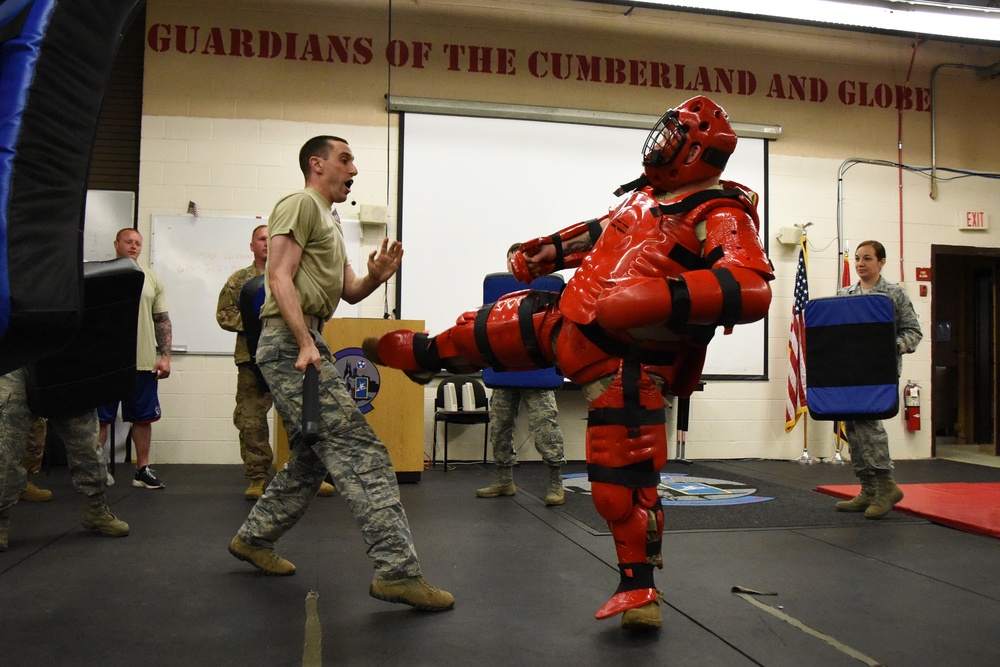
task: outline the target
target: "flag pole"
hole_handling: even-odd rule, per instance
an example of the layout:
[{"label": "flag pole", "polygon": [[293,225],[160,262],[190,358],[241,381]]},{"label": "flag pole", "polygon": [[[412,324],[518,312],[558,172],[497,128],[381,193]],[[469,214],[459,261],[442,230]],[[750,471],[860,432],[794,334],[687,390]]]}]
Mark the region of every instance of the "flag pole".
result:
[{"label": "flag pole", "polygon": [[[835,452],[833,457],[827,462],[833,464],[844,465],[848,462],[843,456],[842,452],[843,444],[843,440],[839,433],[835,433]],[[839,430],[842,428],[844,423],[842,422],[835,422],[835,427]]]},{"label": "flag pole", "polygon": [[[844,421],[836,421],[834,424],[834,432],[835,448],[834,455],[827,462],[832,464],[841,465],[847,464],[847,460],[843,457],[843,446],[846,441],[846,426]],[[851,285],[850,270],[850,242],[844,238],[842,250],[841,278],[840,287],[845,289]]]},{"label": "flag pole", "polygon": [[803,421],[803,451],[800,457],[797,459],[800,464],[812,464],[817,462],[817,459],[810,454],[808,450],[808,415],[803,415],[806,417]]}]

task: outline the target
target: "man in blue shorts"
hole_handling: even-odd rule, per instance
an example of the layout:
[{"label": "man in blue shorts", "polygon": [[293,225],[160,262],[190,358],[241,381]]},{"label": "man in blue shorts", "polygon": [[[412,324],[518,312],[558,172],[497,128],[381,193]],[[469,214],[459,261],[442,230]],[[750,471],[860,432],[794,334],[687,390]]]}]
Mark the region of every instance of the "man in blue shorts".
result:
[{"label": "man in blue shorts", "polygon": [[[132,483],[133,487],[149,489],[166,488],[149,467],[152,423],[160,419],[161,413],[157,390],[159,380],[169,378],[172,332],[166,301],[164,284],[151,269],[141,266],[145,276],[139,307],[137,350],[137,382],[134,394],[121,402],[123,421],[132,423],[131,436],[135,448],[136,470]],[[125,228],[118,231],[114,244],[117,257],[129,257],[137,261],[141,252],[143,239],[137,229]],[[115,421],[118,409],[118,402],[100,406],[98,413],[100,424],[99,441],[102,447],[107,437],[107,426]]]}]

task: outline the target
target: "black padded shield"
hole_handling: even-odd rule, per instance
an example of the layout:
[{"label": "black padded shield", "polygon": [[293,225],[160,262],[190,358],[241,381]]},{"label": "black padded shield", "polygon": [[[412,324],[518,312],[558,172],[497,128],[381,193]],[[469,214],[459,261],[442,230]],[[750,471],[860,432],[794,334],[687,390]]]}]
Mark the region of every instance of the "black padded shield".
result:
[{"label": "black padded shield", "polygon": [[101,106],[115,57],[123,35],[143,2],[139,0],[15,0],[2,4],[19,10],[16,16],[5,19],[0,44],[0,280],[0,373],[5,373],[46,357],[66,345],[74,336],[81,323],[84,206],[90,159]]},{"label": "black padded shield", "polygon": [[84,304],[81,327],[65,348],[28,368],[27,390],[29,407],[36,414],[47,417],[54,417],[74,414],[131,396],[135,390],[136,374],[136,348],[139,306],[145,275],[134,260],[126,257],[112,260],[84,263]]}]

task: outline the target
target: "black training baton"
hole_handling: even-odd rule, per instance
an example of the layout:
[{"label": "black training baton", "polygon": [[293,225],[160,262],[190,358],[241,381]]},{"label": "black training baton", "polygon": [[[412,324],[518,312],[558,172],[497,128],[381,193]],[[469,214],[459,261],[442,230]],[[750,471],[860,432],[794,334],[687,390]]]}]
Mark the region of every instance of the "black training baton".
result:
[{"label": "black training baton", "polygon": [[305,444],[311,446],[319,440],[320,413],[319,404],[319,373],[315,366],[309,365],[305,372],[303,380],[303,397],[301,431]]}]

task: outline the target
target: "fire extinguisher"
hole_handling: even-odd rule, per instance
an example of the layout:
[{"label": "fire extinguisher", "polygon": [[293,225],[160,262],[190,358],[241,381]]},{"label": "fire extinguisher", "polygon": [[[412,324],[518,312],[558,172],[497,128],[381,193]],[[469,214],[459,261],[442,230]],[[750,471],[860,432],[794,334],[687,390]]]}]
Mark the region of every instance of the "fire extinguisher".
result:
[{"label": "fire extinguisher", "polygon": [[911,432],[919,431],[921,427],[920,420],[920,385],[910,379],[904,389],[904,414],[907,430]]}]

